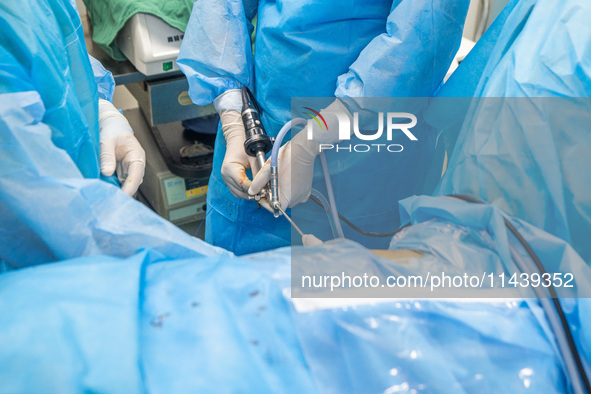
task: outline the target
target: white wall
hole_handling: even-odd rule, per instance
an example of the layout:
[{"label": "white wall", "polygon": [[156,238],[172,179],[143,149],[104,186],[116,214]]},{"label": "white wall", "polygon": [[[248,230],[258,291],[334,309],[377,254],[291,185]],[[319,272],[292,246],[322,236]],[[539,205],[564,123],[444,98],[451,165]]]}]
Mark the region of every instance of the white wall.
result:
[{"label": "white wall", "polygon": [[475,42],[476,29],[477,30],[482,10],[482,0],[471,0],[469,9],[464,28],[463,36]]},{"label": "white wall", "polygon": [[139,106],[138,101],[134,98],[126,87],[118,85],[115,88],[113,100],[113,103],[115,107],[122,110],[126,110],[140,107]]},{"label": "white wall", "polygon": [[81,16],[86,15],[86,8],[82,0],[76,0],[76,2],[79,12]]},{"label": "white wall", "polygon": [[[485,0],[471,0],[463,35],[467,38],[476,41],[476,34],[480,21]],[[488,0],[489,6],[489,12],[485,26],[488,28],[500,13],[504,7],[508,4],[509,0]]]}]

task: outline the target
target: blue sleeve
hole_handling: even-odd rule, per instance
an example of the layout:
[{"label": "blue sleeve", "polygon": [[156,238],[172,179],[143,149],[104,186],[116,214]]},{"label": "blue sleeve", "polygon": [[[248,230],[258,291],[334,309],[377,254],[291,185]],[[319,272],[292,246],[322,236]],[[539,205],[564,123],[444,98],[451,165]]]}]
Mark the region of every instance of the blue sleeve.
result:
[{"label": "blue sleeve", "polygon": [[99,61],[92,57],[93,56],[88,55],[91,64],[99,95],[99,98],[112,102],[115,86],[115,82],[111,72],[106,70]]},{"label": "blue sleeve", "polygon": [[337,97],[430,97],[442,82],[460,44],[465,19],[470,0],[402,0],[394,3],[386,25],[386,32],[374,38],[363,50],[356,61],[350,66],[349,71],[339,77],[335,93]]},{"label": "blue sleeve", "polygon": [[177,61],[178,66],[186,76],[189,84],[189,94],[194,103],[201,105],[210,104],[218,96],[228,90],[240,88],[243,84],[253,88],[253,58],[250,37],[253,27],[250,21],[256,13],[257,5],[257,0],[199,0],[195,2]]}]

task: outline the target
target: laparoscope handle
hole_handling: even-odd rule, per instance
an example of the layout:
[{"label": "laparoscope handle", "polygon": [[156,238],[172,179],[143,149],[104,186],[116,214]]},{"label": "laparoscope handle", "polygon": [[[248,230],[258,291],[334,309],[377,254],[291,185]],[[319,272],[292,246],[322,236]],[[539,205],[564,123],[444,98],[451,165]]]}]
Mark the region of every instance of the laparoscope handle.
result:
[{"label": "laparoscope handle", "polygon": [[[244,86],[241,90],[242,95],[243,105],[241,117],[245,128],[245,141],[244,145],[245,151],[248,155],[256,158],[256,162],[251,169],[253,178],[265,164],[266,160],[265,155],[272,149],[273,143],[272,139],[267,134],[261,120],[261,116],[258,104],[256,100],[248,88]],[[270,183],[257,195],[252,198],[258,201],[261,198],[266,198],[271,201]]]}]

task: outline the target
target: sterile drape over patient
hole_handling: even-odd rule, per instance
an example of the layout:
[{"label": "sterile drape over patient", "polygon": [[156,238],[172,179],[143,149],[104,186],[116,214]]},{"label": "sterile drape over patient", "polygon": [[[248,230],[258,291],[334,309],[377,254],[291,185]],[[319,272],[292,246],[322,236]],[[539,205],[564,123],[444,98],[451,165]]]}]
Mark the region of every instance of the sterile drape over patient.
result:
[{"label": "sterile drape over patient", "polygon": [[[502,272],[508,250],[495,248],[507,235],[498,210],[451,199],[422,197],[403,201],[404,213],[414,223],[392,242],[392,248],[404,247],[422,251],[426,256],[397,262],[381,258],[352,241],[335,242],[318,248],[282,249],[238,258],[228,254],[174,260],[151,248],[126,258],[92,256],[0,275],[0,355],[2,387],[9,392],[71,392],[87,391],[141,393],[245,391],[264,392],[381,392],[398,387],[435,392],[569,392],[568,379],[557,351],[554,336],[536,299],[430,300],[426,299],[366,300],[326,300],[290,299],[290,263],[294,255],[318,267],[357,266],[350,274],[372,272],[385,274],[418,275],[444,270],[450,274]],[[556,263],[575,273],[582,287],[589,290],[590,270],[573,250],[562,241],[527,224],[513,220],[536,251],[557,257]],[[583,358],[589,360],[588,340],[591,328],[589,298],[562,300]]]}]

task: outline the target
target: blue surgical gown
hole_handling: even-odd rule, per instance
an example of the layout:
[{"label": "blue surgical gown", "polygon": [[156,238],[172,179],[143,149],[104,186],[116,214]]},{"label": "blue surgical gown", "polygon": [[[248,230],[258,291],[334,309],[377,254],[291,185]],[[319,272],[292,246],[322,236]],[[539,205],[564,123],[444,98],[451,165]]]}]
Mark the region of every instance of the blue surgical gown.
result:
[{"label": "blue surgical gown", "polygon": [[[190,95],[195,104],[208,104],[225,91],[246,85],[253,89],[264,112],[263,122],[272,137],[291,116],[291,97],[428,97],[438,88],[458,48],[469,1],[424,0],[314,1],[281,1],[200,0],[195,3],[178,60],[179,66],[188,78]],[[252,202],[235,198],[224,184],[220,171],[225,151],[225,142],[219,131],[214,156],[214,168],[209,183],[206,240],[240,254],[269,249],[290,244],[290,233],[287,221],[275,218]],[[370,231],[391,231],[399,222],[397,200],[424,191],[425,166],[417,165],[417,157],[431,157],[436,142],[432,136],[425,136],[420,148],[389,162],[393,179],[397,177],[396,169],[405,168],[416,173],[416,181],[403,184],[394,182],[375,198],[355,192],[351,180],[371,170],[377,164],[364,163],[361,157],[345,162],[329,155],[328,159],[335,189],[342,197],[338,202],[339,210],[358,225]],[[345,236],[359,240],[372,247],[387,247],[387,239],[359,239],[352,231]],[[258,14],[253,56],[250,38],[253,28],[250,20]],[[316,207],[311,207],[309,216],[314,220]],[[317,168],[316,179],[322,178]]]}]

